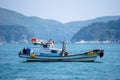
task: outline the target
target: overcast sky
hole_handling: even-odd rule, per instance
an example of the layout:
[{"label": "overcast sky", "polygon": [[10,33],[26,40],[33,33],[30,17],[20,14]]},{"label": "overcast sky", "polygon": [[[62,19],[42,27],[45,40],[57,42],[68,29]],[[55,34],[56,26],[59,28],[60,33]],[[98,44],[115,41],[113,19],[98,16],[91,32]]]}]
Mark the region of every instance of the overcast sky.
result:
[{"label": "overcast sky", "polygon": [[21,13],[27,16],[37,16],[41,18],[48,19],[58,20],[59,21],[65,23],[65,22],[76,21],[92,19],[98,17],[105,16],[109,16],[120,15],[120,0],[0,0],[0,7],[16,11],[17,12]]}]

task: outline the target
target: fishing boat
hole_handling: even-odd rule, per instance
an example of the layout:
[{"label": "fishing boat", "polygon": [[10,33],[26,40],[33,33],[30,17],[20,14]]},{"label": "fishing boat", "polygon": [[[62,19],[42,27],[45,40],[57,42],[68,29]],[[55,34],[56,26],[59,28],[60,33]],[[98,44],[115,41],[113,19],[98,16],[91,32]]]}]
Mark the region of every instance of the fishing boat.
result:
[{"label": "fishing boat", "polygon": [[100,58],[103,57],[104,53],[104,50],[96,49],[82,53],[78,54],[70,54],[70,53],[66,51],[66,44],[64,40],[63,42],[62,49],[54,48],[54,44],[51,40],[47,42],[39,41],[35,38],[32,38],[31,42],[35,45],[40,45],[40,52],[38,53],[36,53],[29,48],[28,49],[24,48],[23,50],[18,53],[19,57],[22,58],[26,58],[26,61],[33,61],[48,62],[91,62],[95,61],[95,59],[99,56]]}]

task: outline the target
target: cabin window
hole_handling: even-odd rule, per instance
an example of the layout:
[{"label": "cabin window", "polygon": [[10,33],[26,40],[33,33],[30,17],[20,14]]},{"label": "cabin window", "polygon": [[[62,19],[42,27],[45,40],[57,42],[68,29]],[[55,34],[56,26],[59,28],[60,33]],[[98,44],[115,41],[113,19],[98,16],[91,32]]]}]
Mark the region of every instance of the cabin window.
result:
[{"label": "cabin window", "polygon": [[49,48],[49,45],[43,45],[43,48]]},{"label": "cabin window", "polygon": [[51,50],[51,53],[57,53],[57,50]]}]

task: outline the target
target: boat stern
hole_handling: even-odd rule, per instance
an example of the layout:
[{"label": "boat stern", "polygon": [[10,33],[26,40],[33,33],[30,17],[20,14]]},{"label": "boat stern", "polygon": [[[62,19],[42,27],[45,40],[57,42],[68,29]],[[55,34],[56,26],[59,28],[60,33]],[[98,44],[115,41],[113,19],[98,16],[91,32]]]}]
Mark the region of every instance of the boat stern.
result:
[{"label": "boat stern", "polygon": [[94,50],[93,51],[93,52],[98,54],[101,59],[104,55],[104,50],[96,49]]}]

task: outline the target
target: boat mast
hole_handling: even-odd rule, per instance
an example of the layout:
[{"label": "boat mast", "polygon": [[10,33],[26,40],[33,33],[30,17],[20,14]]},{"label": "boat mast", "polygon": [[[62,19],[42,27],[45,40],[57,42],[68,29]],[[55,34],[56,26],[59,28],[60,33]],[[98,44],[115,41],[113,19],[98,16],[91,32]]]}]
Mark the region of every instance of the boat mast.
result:
[{"label": "boat mast", "polygon": [[63,54],[65,51],[66,53],[66,41],[64,39],[62,49]]}]

